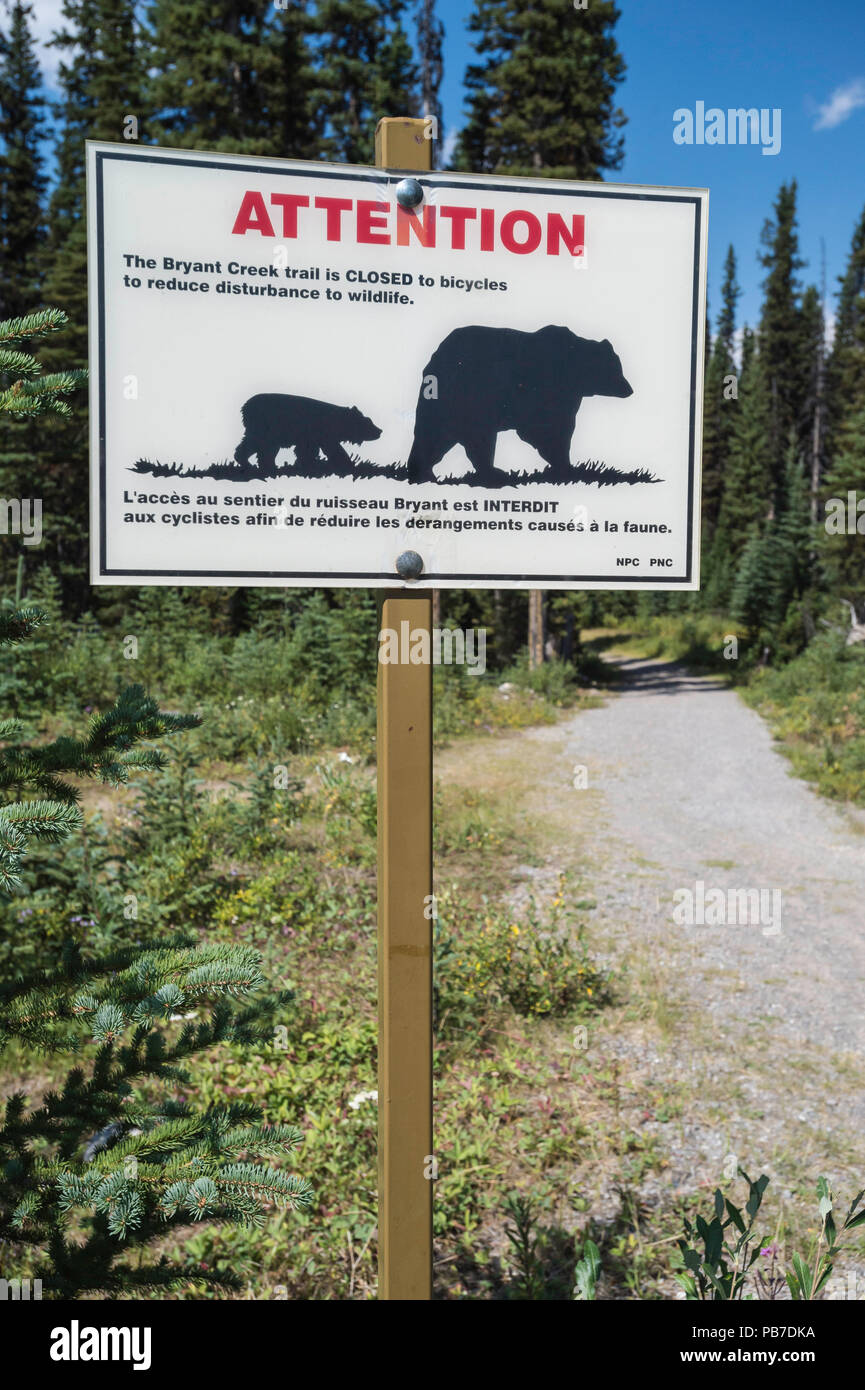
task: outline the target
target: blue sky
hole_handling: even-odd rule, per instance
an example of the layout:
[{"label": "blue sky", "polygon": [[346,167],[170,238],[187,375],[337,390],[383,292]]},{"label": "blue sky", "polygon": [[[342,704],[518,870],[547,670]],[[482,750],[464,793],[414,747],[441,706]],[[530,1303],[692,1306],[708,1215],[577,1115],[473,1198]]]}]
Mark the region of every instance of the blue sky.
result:
[{"label": "blue sky", "polygon": [[[709,296],[712,319],[717,314],[723,259],[731,241],[739,258],[740,319],[754,324],[759,314],[762,270],[757,261],[760,231],[781,182],[795,177],[799,184],[799,220],[802,254],[809,264],[801,273],[804,282],[820,283],[821,237],[825,240],[827,285],[831,298],[847,258],[855,224],[865,204],[865,0],[622,0],[616,34],[628,71],[618,100],[626,115],[624,167],[607,178],[636,183],[701,186],[710,188]],[[763,155],[759,145],[675,145],[673,112],[680,107],[694,109],[699,100],[708,108],[781,108],[781,148],[777,155]],[[471,0],[438,0],[446,31],[444,100],[446,121],[451,129],[461,121],[463,73],[472,53],[466,24]],[[563,23],[579,23],[579,13],[562,0]]]}]

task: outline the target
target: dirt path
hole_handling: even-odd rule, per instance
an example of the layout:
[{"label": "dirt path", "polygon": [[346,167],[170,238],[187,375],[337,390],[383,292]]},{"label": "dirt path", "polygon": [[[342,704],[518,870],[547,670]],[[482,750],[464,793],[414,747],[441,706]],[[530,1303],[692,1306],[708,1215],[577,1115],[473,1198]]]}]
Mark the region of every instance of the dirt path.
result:
[{"label": "dirt path", "polygon": [[[439,763],[445,780],[485,788],[520,805],[547,862],[524,870],[525,880],[552,879],[560,868],[572,868],[597,901],[588,939],[616,973],[618,1003],[589,1039],[600,1057],[626,1059],[635,1087],[678,1096],[678,1121],[655,1127],[667,1159],[664,1179],[647,1179],[643,1195],[660,1199],[662,1187],[684,1192],[721,1181],[731,1155],[749,1171],[769,1173],[775,1203],[810,1212],[815,1178],[824,1171],[849,1198],[865,1183],[865,842],[862,816],[825,801],[792,774],[762,720],[719,680],[694,677],[668,662],[629,660],[620,663],[627,680],[605,705],[501,741],[446,751]],[[722,892],[727,920],[717,926],[675,921],[674,906],[699,885]],[[763,890],[762,908],[749,923],[730,890]]]},{"label": "dirt path", "polygon": [[[728,1023],[764,1016],[793,1040],[865,1053],[865,843],[861,819],[818,797],[805,783],[792,776],[762,719],[720,682],[693,677],[666,662],[630,661],[620,664],[628,678],[619,698],[572,721],[566,731],[567,756],[587,766],[589,782],[599,793],[602,844],[623,860],[644,859],[642,917],[631,925],[662,950],[667,940],[689,950],[694,965],[735,971],[742,981]],[[719,888],[728,900],[729,890],[763,890],[763,909],[749,925],[735,906],[725,925],[678,926],[672,919],[675,890],[694,889],[699,879],[706,893]],[[723,1019],[718,999],[708,1002]]]}]

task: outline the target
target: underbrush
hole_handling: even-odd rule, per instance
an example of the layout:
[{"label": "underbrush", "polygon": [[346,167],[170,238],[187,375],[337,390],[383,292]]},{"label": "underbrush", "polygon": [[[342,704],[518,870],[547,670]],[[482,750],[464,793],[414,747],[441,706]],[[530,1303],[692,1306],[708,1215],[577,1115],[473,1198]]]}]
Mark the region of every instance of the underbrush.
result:
[{"label": "underbrush", "polygon": [[[268,1124],[294,1124],[303,1131],[302,1163],[316,1194],[312,1208],[288,1214],[274,1209],[258,1231],[208,1225],[165,1236],[162,1252],[191,1258],[207,1274],[245,1273],[247,1298],[366,1298],[375,1296],[376,1146],[375,786],[373,770],[349,756],[321,755],[237,769],[211,786],[201,777],[190,745],[173,746],[169,767],[89,821],[85,836],[32,861],[27,884],[0,909],[0,959],[4,973],[54,964],[64,935],[79,934],[87,952],[167,939],[176,930],[194,928],[203,940],[239,942],[259,950],[266,978],[293,995],[267,1046],[222,1046],[191,1060],[177,1099],[194,1099],[197,1108],[254,1099]],[[558,1100],[550,1099],[549,1027],[573,1028],[597,1014],[608,1000],[609,981],[590,955],[585,925],[592,904],[565,880],[518,912],[506,905],[510,851],[517,843],[513,821],[480,796],[467,805],[439,795],[438,833],[444,863],[465,885],[445,893],[435,927],[436,987],[437,1150],[441,1163],[435,1212],[436,1238],[454,1265],[440,1291],[457,1298],[470,1285],[481,1298],[509,1286],[507,1272],[485,1273],[489,1232],[499,1228],[515,1171],[525,1171],[539,1188],[570,1181],[574,1134],[573,1091],[563,1084]],[[192,1279],[180,1297],[222,1297]],[[5,1085],[15,1084],[22,1058],[8,1055]],[[480,883],[479,866],[486,866],[485,895],[466,885]],[[54,1083],[51,1062],[40,1084]]]},{"label": "underbrush", "polygon": [[818,636],[802,654],[780,669],[763,669],[755,672],[743,693],[746,700],[767,720],[798,775],[814,783],[823,795],[865,806],[865,649],[860,645],[846,646],[842,637],[830,634]]},{"label": "underbrush", "polygon": [[644,659],[663,659],[680,662],[695,671],[722,673],[733,681],[741,677],[742,669],[737,657],[725,656],[725,649],[729,652],[729,638],[739,631],[730,621],[712,614],[662,614],[643,617],[619,631],[606,632],[597,641],[598,645],[614,651],[616,655]]},{"label": "underbrush", "polygon": [[[83,717],[110,704],[123,686],[135,681],[144,685],[165,706],[202,716],[204,757],[211,763],[235,763],[259,756],[274,761],[327,748],[361,749],[368,760],[374,747],[376,727],[376,610],[370,592],[354,591],[343,608],[330,609],[322,595],[307,596],[298,612],[265,608],[255,625],[235,635],[221,629],[225,623],[208,624],[207,610],[186,607],[174,590],[154,590],[132,601],[126,613],[113,613],[101,623],[89,615],[73,622],[62,618],[54,580],[44,574],[27,597],[49,614],[53,642],[36,640],[10,653],[0,677],[0,703],[14,715],[23,717],[28,738],[42,730],[27,726],[28,712],[37,707],[51,710],[43,729],[55,735],[79,729]],[[474,672],[462,664],[434,668],[434,738],[438,747],[458,736],[497,732],[555,721],[562,709],[594,703],[599,697],[588,686],[598,672],[591,653],[581,653],[579,666],[555,660],[532,672],[523,663],[503,672]]]},{"label": "underbrush", "polygon": [[[203,1107],[255,1101],[267,1123],[297,1126],[304,1135],[297,1161],[314,1189],[314,1205],[297,1213],[269,1209],[259,1230],[202,1223],[164,1236],[162,1253],[194,1261],[203,1276],[239,1275],[245,1299],[372,1299],[376,1293],[377,1139],[374,771],[352,755],[319,754],[231,769],[215,783],[203,780],[186,745],[175,748],[168,770],[90,823],[85,839],[54,850],[52,869],[34,859],[32,893],[16,895],[0,912],[3,971],[51,963],[64,928],[114,947],[145,937],[153,942],[193,923],[201,940],[255,946],[266,978],[293,997],[275,1013],[268,1044],[219,1046],[191,1060],[176,1099]],[[673,1294],[676,1237],[697,1201],[671,1191],[664,1133],[683,1113],[684,1096],[616,1056],[603,1037],[618,1030],[630,1003],[593,949],[592,901],[579,877],[542,878],[528,897],[515,870],[537,854],[518,809],[477,790],[437,789],[436,834],[440,879],[434,934],[437,1183],[435,1191],[436,1297],[450,1299],[670,1298]],[[5,1057],[4,1090],[19,1084],[23,1060],[14,1049]],[[193,1277],[178,1298],[224,1298]],[[45,913],[37,922],[21,912],[37,901]],[[46,1088],[57,1081],[48,1062],[38,1084]]]}]

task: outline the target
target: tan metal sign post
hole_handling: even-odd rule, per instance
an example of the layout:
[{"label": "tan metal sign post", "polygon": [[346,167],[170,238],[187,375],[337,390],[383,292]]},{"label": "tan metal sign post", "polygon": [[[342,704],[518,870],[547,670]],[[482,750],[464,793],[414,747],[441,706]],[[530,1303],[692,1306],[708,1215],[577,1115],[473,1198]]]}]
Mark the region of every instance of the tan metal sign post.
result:
[{"label": "tan metal sign post", "polygon": [[[432,1047],[432,754],[432,669],[431,660],[417,666],[404,661],[378,665],[377,726],[378,812],[378,1182],[379,1298],[389,1300],[429,1300],[432,1286],[433,1108]],[[377,125],[375,154],[377,168],[427,172],[431,167],[431,143],[425,120],[385,118]],[[379,629],[403,633],[402,622],[431,655],[432,593],[385,590],[379,609]]]}]

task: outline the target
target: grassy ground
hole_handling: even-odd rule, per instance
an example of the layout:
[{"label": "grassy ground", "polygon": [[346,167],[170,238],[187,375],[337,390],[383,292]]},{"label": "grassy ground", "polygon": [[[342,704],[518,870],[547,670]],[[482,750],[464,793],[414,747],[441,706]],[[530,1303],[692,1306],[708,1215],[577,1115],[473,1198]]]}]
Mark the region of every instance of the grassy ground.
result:
[{"label": "grassy ground", "polygon": [[[685,1214],[710,1204],[710,1194],[681,1182],[676,1158],[698,1120],[722,1132],[731,1109],[761,1125],[752,1094],[772,1087],[770,1037],[756,1028],[696,1086],[652,1059],[692,1046],[711,1056],[713,1039],[700,1037],[700,1013],[639,945],[623,959],[596,919],[594,849],[569,820],[552,817],[546,795],[551,769],[519,730],[546,725],[552,738],[563,705],[524,684],[480,682],[468,691],[441,691],[436,803],[436,1148],[440,1166],[435,1200],[436,1296],[443,1299],[570,1298],[577,1259],[587,1236],[602,1250],[601,1298],[675,1297],[676,1244]],[[291,753],[279,762],[288,784],[274,792],[272,754],[251,767],[235,756],[205,765],[202,786],[181,757],[150,804],[126,794],[99,800],[107,825],[86,856],[68,860],[65,889],[35,897],[40,941],[61,930],[76,902],[97,933],[112,914],[95,901],[96,852],[119,844],[136,871],[144,921],[166,929],[177,924],[257,945],[273,983],[293,987],[295,998],[265,1051],[219,1048],[193,1064],[186,1092],[198,1104],[251,1095],[269,1120],[300,1124],[306,1139],[294,1165],[315,1186],[315,1205],[303,1215],[271,1213],[262,1232],[205,1225],[184,1232],[183,1248],[200,1266],[241,1272],[245,1298],[367,1299],[375,1296],[376,1245],[375,794],[366,738],[342,726],[339,746]],[[805,1120],[787,1150],[764,1155],[781,1182],[770,1231],[783,1246],[805,1248],[816,1236],[805,1176],[826,1146]],[[828,1067],[842,1078],[851,1059],[819,1057],[804,1047],[798,1062],[803,1097],[820,1093]],[[257,719],[255,701],[250,712],[226,709],[226,748],[249,745],[235,721]],[[705,638],[653,632],[648,640],[679,656]],[[619,634],[597,633],[595,646],[661,654]],[[5,1061],[3,1090],[34,1072],[15,1054]],[[597,703],[598,692],[569,691],[568,707]],[[839,1138],[838,1164],[852,1170],[856,1158]],[[192,1278],[182,1297],[211,1297]]]},{"label": "grassy ground", "polygon": [[[603,1022],[633,1007],[592,947],[594,901],[579,853],[565,855],[530,801],[531,779],[517,733],[507,728],[455,743],[440,758],[436,798],[436,1149],[440,1167],[435,1200],[436,1294],[443,1299],[569,1298],[582,1239],[593,1234],[603,1251],[606,1296],[654,1297],[671,1288],[668,1257],[677,1223],[668,1212],[661,1227],[650,1223],[636,1191],[648,1173],[664,1171],[663,1146],[643,1129],[645,1112],[672,1121],[678,1103],[590,1044]],[[268,1120],[298,1123],[306,1137],[294,1166],[315,1184],[316,1204],[304,1215],[272,1212],[261,1232],[206,1225],[183,1232],[182,1248],[200,1267],[241,1272],[246,1282],[238,1297],[362,1299],[375,1296],[376,1247],[375,801],[373,772],[356,750],[322,750],[290,760],[290,787],[270,798],[242,767],[220,766],[201,786],[182,757],[162,779],[161,801],[149,809],[127,791],[108,809],[108,837],[127,832],[139,837],[142,917],[161,904],[164,925],[201,920],[201,932],[254,944],[262,951],[267,976],[296,995],[265,1051],[219,1048],[195,1061],[182,1091],[200,1105],[233,1097],[253,1096]],[[24,1082],[31,1091],[57,1079],[16,1052],[4,1058],[4,1091]],[[173,858],[152,827],[180,805],[187,817],[186,857]],[[180,1297],[212,1297],[192,1279]]]},{"label": "grassy ground", "polygon": [[[696,999],[693,961],[671,970],[635,935],[624,957],[598,916],[592,883],[601,871],[589,805],[584,822],[551,815],[550,788],[559,771],[558,730],[552,725],[541,742],[510,732],[458,742],[439,756],[436,802],[437,956],[435,1295],[446,1300],[571,1298],[578,1255],[590,1236],[602,1252],[601,1298],[667,1299],[676,1296],[677,1241],[685,1215],[709,1207],[719,1165],[705,1162],[695,1183],[684,1178],[705,1135],[731,1149],[730,1134],[750,1130],[749,1152],[772,1176],[763,1231],[784,1252],[811,1249],[818,1233],[810,1176],[828,1161],[854,1183],[858,1154],[839,1130],[833,1142],[810,1119],[831,1073],[841,1105],[844,1085],[862,1081],[855,1059],[825,1056],[804,1045],[791,1060],[786,1042],[784,1076],[796,1078],[795,1096],[778,1089],[776,1046],[770,1023],[739,1032],[733,1054],[721,1047]],[[246,1298],[366,1299],[375,1296],[376,1079],[372,769],[327,754],[292,766],[302,788],[290,817],[282,815],[247,859],[225,861],[239,881],[218,905],[211,929],[260,946],[271,977],[294,987],[297,996],[266,1054],[218,1050],[195,1066],[190,1091],[202,1101],[253,1095],[271,1119],[298,1123],[307,1135],[297,1166],[316,1186],[316,1203],[307,1215],[272,1215],[262,1233],[204,1227],[188,1234],[185,1249],[206,1267],[247,1271]],[[803,1114],[777,1146],[765,1098]],[[735,1007],[736,976],[715,983]],[[192,1282],[185,1297],[205,1296]]]},{"label": "grassy ground", "polygon": [[[295,998],[266,1050],[220,1048],[194,1062],[180,1091],[199,1105],[253,1095],[268,1119],[300,1123],[306,1137],[299,1164],[314,1183],[317,1203],[304,1215],[271,1214],[262,1232],[204,1226],[184,1233],[183,1250],[202,1268],[249,1272],[248,1297],[362,1298],[374,1295],[376,1261],[375,786],[367,739],[275,757],[202,759],[211,748],[206,710],[203,730],[175,743],[170,768],[133,790],[84,789],[89,821],[85,837],[31,856],[24,890],[1,908],[4,969],[30,968],[45,961],[70,930],[95,951],[118,944],[122,931],[150,939],[179,928],[256,945],[273,984],[294,989]],[[437,788],[436,856],[444,876],[437,939],[438,1144],[442,1166],[435,1232],[442,1248],[440,1292],[472,1286],[479,1297],[506,1286],[508,1275],[476,1239],[482,1225],[500,1220],[523,1149],[545,1168],[562,1162],[567,1128],[551,1098],[538,1107],[537,1087],[552,1091],[544,1039],[551,1018],[584,1019],[603,1007],[607,984],[581,940],[590,900],[559,885],[514,913],[506,897],[511,877],[532,853],[522,819],[486,788],[456,790],[443,781]],[[599,695],[567,683],[535,691],[519,671],[509,681],[472,680],[457,672],[439,672],[437,742],[462,748],[468,732],[484,747],[530,724],[554,722],[562,708],[598,703]],[[21,1086],[33,1094],[57,1081],[66,1067],[34,1059],[15,1047],[4,1055],[2,1091]],[[224,742],[248,749],[262,701],[226,701]],[[123,929],[121,905],[131,889],[140,915]],[[206,1296],[193,1280],[182,1296]],[[551,1115],[559,1127],[552,1138],[544,1125]]]}]

